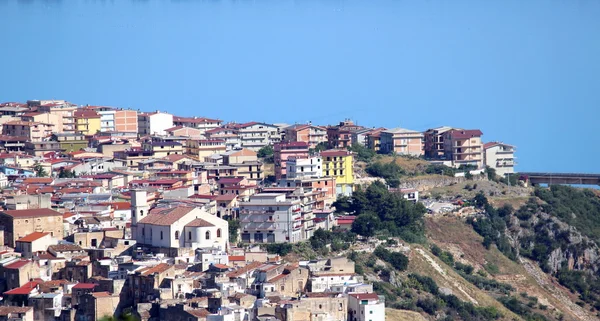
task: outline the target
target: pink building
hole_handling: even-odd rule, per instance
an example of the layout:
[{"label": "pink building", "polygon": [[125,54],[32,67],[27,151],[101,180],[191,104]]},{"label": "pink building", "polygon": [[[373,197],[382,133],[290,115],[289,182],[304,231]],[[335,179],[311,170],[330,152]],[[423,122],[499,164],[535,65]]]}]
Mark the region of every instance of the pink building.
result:
[{"label": "pink building", "polygon": [[308,158],[309,154],[309,144],[305,142],[292,142],[288,143],[279,143],[274,145],[274,167],[275,175],[277,180],[285,178],[286,174],[286,162],[289,157],[293,156],[299,158]]}]

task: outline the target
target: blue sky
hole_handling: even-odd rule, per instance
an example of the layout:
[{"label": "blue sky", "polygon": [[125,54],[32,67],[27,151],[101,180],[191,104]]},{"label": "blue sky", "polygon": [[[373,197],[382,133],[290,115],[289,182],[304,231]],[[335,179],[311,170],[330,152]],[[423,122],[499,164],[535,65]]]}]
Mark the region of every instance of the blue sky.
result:
[{"label": "blue sky", "polygon": [[368,126],[404,127],[417,130],[444,125],[482,129],[485,141],[498,140],[518,146],[519,170],[600,172],[596,163],[600,155],[594,129],[599,120],[600,94],[600,1],[443,1],[439,0],[309,1],[242,0],[230,1],[130,1],[72,0],[20,1],[0,0],[0,36],[3,46],[0,55],[3,75],[0,79],[0,101],[55,98],[82,104],[110,105],[145,110],[159,109],[182,115],[217,117],[230,121],[303,122],[326,124],[349,118]]}]

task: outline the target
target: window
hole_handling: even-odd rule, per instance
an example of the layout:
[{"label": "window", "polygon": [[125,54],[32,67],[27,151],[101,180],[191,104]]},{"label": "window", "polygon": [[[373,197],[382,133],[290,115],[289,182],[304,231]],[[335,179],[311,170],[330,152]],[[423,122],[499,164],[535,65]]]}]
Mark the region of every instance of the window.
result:
[{"label": "window", "polygon": [[160,231],[160,239],[163,240],[163,231]]},{"label": "window", "polygon": [[217,229],[217,233],[215,234],[217,234],[217,238],[221,238],[221,229]]},{"label": "window", "polygon": [[207,231],[205,234],[205,238],[206,240],[210,240],[210,231]]},{"label": "window", "polygon": [[142,231],[142,235],[145,236],[145,229],[143,226]]},{"label": "window", "polygon": [[179,231],[175,231],[175,239],[178,240],[179,240]]},{"label": "window", "polygon": [[320,303],[319,305],[319,309],[322,309],[322,305]]}]

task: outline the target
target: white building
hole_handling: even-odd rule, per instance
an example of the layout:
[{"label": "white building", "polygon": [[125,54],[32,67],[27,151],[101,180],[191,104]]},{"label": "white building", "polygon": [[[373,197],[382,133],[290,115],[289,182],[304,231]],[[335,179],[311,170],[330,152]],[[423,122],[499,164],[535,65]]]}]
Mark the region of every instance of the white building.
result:
[{"label": "white building", "polygon": [[286,199],[286,194],[270,193],[261,193],[251,196],[249,202],[240,202],[240,220],[242,241],[246,243],[272,243],[291,242],[293,243],[304,240],[303,234],[302,213],[301,202],[298,200],[292,200]]},{"label": "white building", "polygon": [[115,121],[115,110],[104,110],[100,111],[96,111],[100,116],[100,131],[103,132],[112,132],[116,130]]},{"label": "white building", "polygon": [[311,292],[331,292],[332,288],[336,286],[347,286],[351,285],[360,284],[364,281],[361,276],[357,276],[353,273],[332,273],[323,272],[319,273],[313,273],[309,280],[311,285]]},{"label": "white building", "polygon": [[515,150],[514,146],[498,142],[490,142],[485,144],[484,145],[484,163],[485,165],[495,169],[497,175],[503,177],[508,174],[514,174],[514,167],[516,163],[514,154]]},{"label": "white building", "polygon": [[289,157],[286,162],[286,178],[289,179],[318,178],[322,176],[322,159],[319,155],[307,158],[303,158]]},{"label": "white building", "polygon": [[133,193],[132,202],[132,235],[138,243],[156,247],[179,248],[214,248],[226,251],[228,243],[228,222],[199,208],[192,207],[158,208],[148,214],[147,196],[145,191],[135,189]]},{"label": "white building", "polygon": [[158,111],[150,113],[142,113],[138,114],[138,133],[141,135],[167,135],[166,129],[173,128],[173,115],[165,113]]},{"label": "white building", "polygon": [[374,293],[352,293],[348,295],[348,318],[352,321],[376,321],[385,320],[385,300],[383,296],[379,296]]},{"label": "white building", "polygon": [[251,122],[237,125],[236,126],[240,140],[241,147],[257,151],[263,147],[280,142],[282,133],[280,128],[274,125],[256,122]]}]

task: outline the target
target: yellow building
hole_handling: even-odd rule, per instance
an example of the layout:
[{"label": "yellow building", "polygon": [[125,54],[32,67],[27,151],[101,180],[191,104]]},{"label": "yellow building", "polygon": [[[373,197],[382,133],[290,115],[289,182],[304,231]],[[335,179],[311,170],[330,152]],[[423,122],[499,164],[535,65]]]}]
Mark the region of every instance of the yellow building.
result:
[{"label": "yellow building", "polygon": [[76,124],[76,131],[80,132],[85,135],[93,135],[100,131],[101,127],[101,122],[100,115],[96,111],[87,109],[80,109],[75,112],[74,116]]},{"label": "yellow building", "polygon": [[336,181],[336,195],[340,194],[350,196],[352,193],[354,183],[353,166],[353,155],[350,151],[342,150],[329,150],[321,152],[321,155],[323,163],[322,173],[323,177],[335,177]]}]

